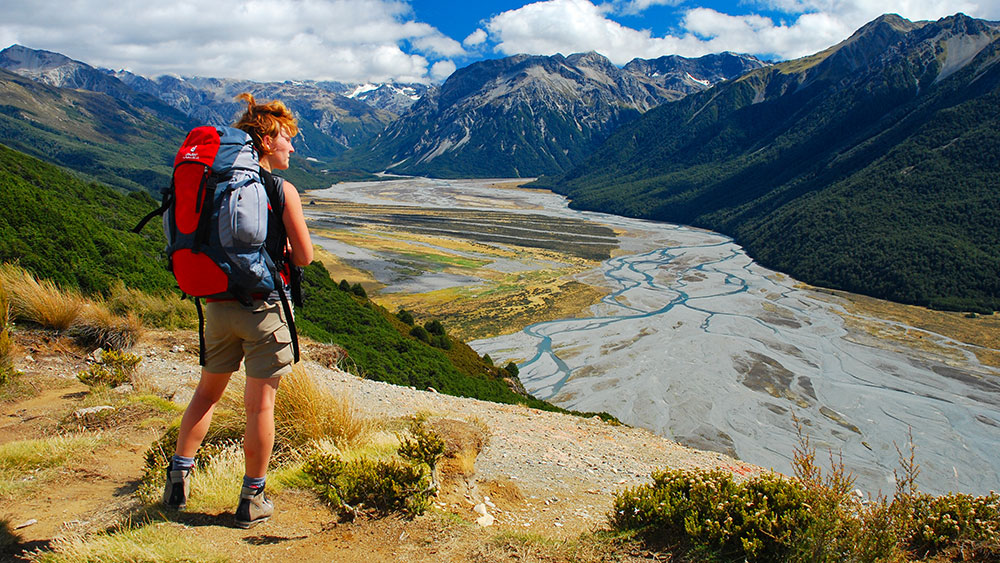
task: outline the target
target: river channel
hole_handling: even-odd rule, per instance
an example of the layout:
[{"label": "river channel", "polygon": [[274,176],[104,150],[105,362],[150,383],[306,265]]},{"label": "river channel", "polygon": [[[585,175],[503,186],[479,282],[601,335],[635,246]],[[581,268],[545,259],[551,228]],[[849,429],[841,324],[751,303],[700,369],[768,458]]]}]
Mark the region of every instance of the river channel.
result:
[{"label": "river channel", "polygon": [[[619,252],[579,280],[606,288],[608,294],[583,316],[534,324],[516,333],[469,343],[481,354],[488,353],[497,364],[517,361],[524,386],[535,396],[575,411],[606,411],[627,424],[644,427],[693,447],[728,453],[749,462],[790,475],[800,426],[825,461],[832,451],[856,477],[859,489],[892,493],[901,449],[906,455],[911,434],[920,468],[919,489],[936,494],[954,490],[981,495],[1000,488],[1000,370],[981,364],[967,347],[934,333],[921,332],[921,347],[881,339],[851,328],[844,320],[844,305],[838,298],[800,286],[794,279],[755,264],[734,241],[720,234],[688,227],[571,210],[563,197],[545,192],[494,188],[489,181],[415,179],[372,183],[348,183],[309,193],[313,197],[358,203],[515,210],[556,217],[576,217],[610,227],[618,233]],[[345,248],[331,243],[334,253]]]}]

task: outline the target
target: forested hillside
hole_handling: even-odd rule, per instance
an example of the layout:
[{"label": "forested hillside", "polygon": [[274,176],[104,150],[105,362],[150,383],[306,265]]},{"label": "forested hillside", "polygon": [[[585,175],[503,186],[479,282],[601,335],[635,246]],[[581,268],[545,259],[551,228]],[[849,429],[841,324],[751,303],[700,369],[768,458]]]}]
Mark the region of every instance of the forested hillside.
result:
[{"label": "forested hillside", "polygon": [[128,286],[149,291],[164,291],[175,286],[172,275],[165,270],[161,257],[165,242],[161,229],[149,227],[140,236],[129,232],[143,215],[159,205],[151,196],[141,191],[125,194],[95,182],[86,182],[58,167],[0,145],[0,175],[3,187],[0,194],[0,262],[16,262],[36,275],[53,281],[66,288],[78,288],[87,293],[106,293],[115,280],[120,280]]},{"label": "forested hillside", "polygon": [[538,182],[570,197],[574,207],[701,226],[731,235],[759,262],[808,282],[902,302],[937,307],[992,311],[1000,308],[1000,187],[1000,30],[997,25],[959,15],[936,22],[913,22],[886,15],[862,28],[848,40],[817,55],[753,71],[739,79],[661,107],[619,130],[592,158],[563,177]]},{"label": "forested hillside", "polygon": [[[127,286],[154,293],[178,291],[172,275],[165,269],[163,232],[155,220],[139,234],[129,232],[145,214],[159,205],[143,190],[125,194],[95,182],[85,182],[60,168],[0,145],[0,177],[5,178],[0,200],[0,263],[16,263],[39,277],[55,281],[65,289],[77,288],[86,294],[106,294],[117,279]],[[320,342],[335,343],[348,351],[350,367],[368,378],[421,388],[433,387],[440,392],[508,403],[522,402],[535,407],[558,410],[548,404],[512,390],[504,380],[512,375],[486,361],[465,344],[441,334],[436,346],[410,335],[412,328],[364,297],[340,290],[318,262],[307,269],[304,306],[298,311],[300,332]]]},{"label": "forested hillside", "polygon": [[[14,149],[79,172],[88,177],[109,185],[128,190],[145,190],[153,192],[169,185],[173,155],[187,131],[139,108],[115,99],[106,94],[49,86],[0,69],[0,142]],[[185,117],[176,111],[177,120],[184,122]]]}]

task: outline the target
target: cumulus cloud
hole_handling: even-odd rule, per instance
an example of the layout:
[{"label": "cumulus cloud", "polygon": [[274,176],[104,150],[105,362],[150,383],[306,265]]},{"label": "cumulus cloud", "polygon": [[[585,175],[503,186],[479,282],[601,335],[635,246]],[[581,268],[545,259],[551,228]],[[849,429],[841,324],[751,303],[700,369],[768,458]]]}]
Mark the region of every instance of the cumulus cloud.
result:
[{"label": "cumulus cloud", "polygon": [[434,63],[431,68],[430,75],[436,80],[443,81],[454,72],[457,68],[456,64],[449,60],[445,60]]},{"label": "cumulus cloud", "polygon": [[5,6],[0,31],[3,46],[12,43],[59,52],[96,66],[127,69],[148,76],[168,74],[247,78],[261,80],[314,79],[353,82],[390,80],[426,82],[433,77],[432,60],[466,55],[462,45],[426,23],[415,21],[411,6],[403,0],[216,0],[212,2],[176,0],[168,5],[136,0],[103,1],[97,0],[34,0]]},{"label": "cumulus cloud", "polygon": [[482,44],[487,40],[488,36],[487,32],[481,28],[476,30],[472,33],[467,36],[463,41],[463,45],[467,47],[475,47]]},{"label": "cumulus cloud", "polygon": [[594,50],[606,56],[616,64],[623,64],[636,57],[651,58],[672,54],[692,57],[724,51],[730,51],[790,59],[818,52],[846,38],[857,29],[883,13],[896,13],[911,20],[936,19],[959,12],[986,19],[1000,19],[1000,3],[989,0],[951,0],[945,4],[937,0],[886,0],[876,3],[866,0],[759,0],[741,5],[781,13],[788,17],[779,21],[757,14],[732,15],[706,8],[690,8],[683,11],[679,33],[657,37],[649,31],[626,27],[613,20],[614,14],[635,13],[655,4],[686,6],[671,0],[618,0],[598,5],[586,0],[544,0],[496,15],[487,22],[485,27],[496,51],[507,55],[521,53],[541,54],[570,53]]}]

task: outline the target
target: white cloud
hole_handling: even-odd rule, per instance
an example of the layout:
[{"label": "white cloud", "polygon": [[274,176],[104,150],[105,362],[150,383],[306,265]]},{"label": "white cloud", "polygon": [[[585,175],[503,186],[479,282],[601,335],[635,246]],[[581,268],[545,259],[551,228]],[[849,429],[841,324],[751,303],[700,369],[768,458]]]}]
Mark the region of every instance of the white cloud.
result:
[{"label": "white cloud", "polygon": [[434,63],[430,72],[432,78],[442,81],[455,72],[457,68],[455,63],[449,60],[445,60]]},{"label": "white cloud", "polygon": [[488,35],[486,31],[480,28],[481,29],[476,29],[473,33],[469,34],[463,41],[463,45],[467,47],[474,47],[480,45],[486,41],[488,37]]},{"label": "white cloud", "polygon": [[14,43],[59,52],[92,65],[126,69],[148,76],[168,74],[250,78],[260,80],[323,79],[356,82],[372,80],[427,81],[432,78],[431,60],[466,55],[461,45],[426,23],[416,22],[410,4],[401,0],[217,0],[210,2],[179,0],[167,4],[133,0],[110,2],[98,0],[35,0],[5,5],[0,28],[0,47]]},{"label": "white cloud", "polygon": [[649,31],[628,28],[606,17],[604,9],[596,6],[587,0],[548,0],[527,5],[519,9],[501,13],[489,20],[486,27],[496,44],[496,50],[505,54],[527,53],[548,55],[559,53],[567,55],[575,52],[596,51],[606,56],[617,64],[623,64],[636,57],[654,57],[672,53],[683,54],[692,50],[683,44],[691,41],[681,38],[653,38]]},{"label": "white cloud", "polygon": [[960,12],[984,19],[1000,19],[1000,2],[984,0],[883,0],[877,3],[867,0],[760,0],[740,4],[785,13],[788,20],[776,21],[761,15],[732,15],[706,8],[689,8],[681,18],[679,34],[656,37],[647,30],[639,30],[623,26],[612,19],[614,13],[635,13],[655,4],[678,5],[674,0],[616,0],[598,6],[587,0],[544,0],[496,15],[485,26],[497,52],[508,55],[520,53],[540,54],[571,53],[594,50],[604,55],[617,64],[623,64],[636,57],[651,58],[672,54],[692,57],[724,51],[731,51],[783,58],[794,58],[818,52],[846,38],[860,27],[884,13],[896,13],[911,20],[936,19]]}]

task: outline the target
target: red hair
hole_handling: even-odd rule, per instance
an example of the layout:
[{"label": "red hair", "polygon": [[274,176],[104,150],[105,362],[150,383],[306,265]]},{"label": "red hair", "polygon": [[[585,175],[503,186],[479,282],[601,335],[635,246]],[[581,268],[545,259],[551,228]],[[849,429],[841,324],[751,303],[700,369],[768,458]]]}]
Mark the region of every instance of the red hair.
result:
[{"label": "red hair", "polygon": [[265,104],[257,104],[252,94],[244,92],[236,98],[247,103],[247,108],[243,114],[233,126],[248,133],[251,137],[258,154],[262,156],[270,153],[264,149],[262,140],[266,135],[276,139],[282,131],[293,138],[298,132],[296,119],[284,103],[278,100],[274,100]]}]

